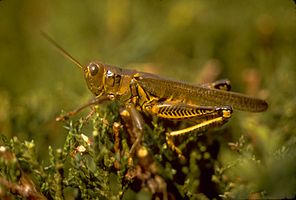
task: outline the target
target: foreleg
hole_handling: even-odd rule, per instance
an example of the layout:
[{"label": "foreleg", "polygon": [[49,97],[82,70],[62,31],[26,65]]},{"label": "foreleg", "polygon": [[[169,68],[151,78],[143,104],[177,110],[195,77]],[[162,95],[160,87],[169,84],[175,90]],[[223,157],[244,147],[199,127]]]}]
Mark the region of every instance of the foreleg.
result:
[{"label": "foreleg", "polygon": [[[99,96],[101,97],[96,97],[84,105],[83,105],[80,107],[74,110],[61,115],[56,118],[56,121],[62,121],[66,120],[70,117],[75,115],[86,108],[91,106],[93,105],[97,105],[106,101],[111,100],[111,97],[109,96]],[[94,113],[94,109],[88,116],[88,118],[92,116],[91,115]]]}]

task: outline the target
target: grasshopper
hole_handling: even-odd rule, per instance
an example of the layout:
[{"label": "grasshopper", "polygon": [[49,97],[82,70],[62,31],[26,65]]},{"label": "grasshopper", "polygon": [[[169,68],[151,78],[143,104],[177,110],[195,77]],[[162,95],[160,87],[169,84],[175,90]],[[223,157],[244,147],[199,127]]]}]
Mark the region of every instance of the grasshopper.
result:
[{"label": "grasshopper", "polygon": [[170,120],[189,120],[195,122],[195,124],[186,128],[167,132],[167,144],[181,156],[180,150],[173,144],[172,137],[175,136],[185,134],[192,131],[201,131],[210,128],[220,126],[227,122],[232,116],[233,109],[252,112],[260,112],[265,111],[268,107],[267,101],[263,100],[238,93],[230,91],[231,88],[229,80],[224,80],[198,85],[189,84],[184,82],[167,79],[154,74],[121,68],[103,63],[94,61],[85,66],[81,64],[53,40],[43,32],[43,36],[59,50],[65,56],[81,69],[83,73],[88,87],[95,97],[92,101],[75,110],[57,118],[57,120],[62,120],[77,113],[87,107],[101,103],[105,101],[118,101],[122,107],[128,107],[132,118],[137,127],[141,127],[142,120],[138,113],[142,113]]}]

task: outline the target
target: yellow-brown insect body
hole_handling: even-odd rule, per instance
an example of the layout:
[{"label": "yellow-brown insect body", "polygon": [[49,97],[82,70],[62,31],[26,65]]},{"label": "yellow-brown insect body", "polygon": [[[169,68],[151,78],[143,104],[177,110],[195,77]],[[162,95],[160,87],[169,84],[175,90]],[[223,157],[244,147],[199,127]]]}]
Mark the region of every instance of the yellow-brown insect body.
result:
[{"label": "yellow-brown insect body", "polygon": [[116,67],[98,62],[92,62],[83,70],[84,74],[88,87],[93,94],[98,97],[102,95],[111,95],[115,98],[121,100],[125,97],[126,101],[131,96],[130,87],[133,77],[137,72],[133,70],[126,70]]},{"label": "yellow-brown insect body", "polygon": [[164,79],[159,79],[151,78],[147,77],[139,80],[139,82],[146,92],[150,93],[152,95],[156,95],[161,98],[167,99],[169,98],[173,101],[181,101],[185,103],[204,106],[223,106],[227,105],[239,110],[253,112],[260,112],[264,111],[268,108],[268,104],[263,100],[256,98],[251,97],[246,95],[234,92],[208,88],[196,85],[191,85],[186,83],[180,82]]},{"label": "yellow-brown insect body", "polygon": [[187,83],[165,79],[153,74],[126,69],[121,68],[97,62],[92,62],[86,66],[82,65],[50,37],[46,34],[42,33],[45,38],[51,43],[65,56],[83,71],[87,85],[91,92],[96,96],[93,100],[77,109],[64,115],[58,116],[57,121],[63,120],[70,116],[74,115],[83,109],[87,107],[111,100],[116,100],[120,102],[122,106],[130,110],[129,115],[120,113],[125,117],[129,116],[137,129],[142,130],[142,123],[137,110],[152,115],[171,120],[189,120],[196,123],[192,126],[179,130],[169,131],[166,135],[167,143],[179,156],[183,156],[181,152],[174,144],[171,137],[187,133],[193,131],[203,131],[209,128],[220,126],[227,122],[231,117],[233,109],[243,110],[241,111],[260,112],[264,111],[269,107],[266,101],[230,91],[230,83],[226,80],[222,80],[212,83],[208,83],[200,85],[192,85]]},{"label": "yellow-brown insect body", "polygon": [[[232,108],[244,111],[259,112],[265,111],[268,106],[264,100],[233,92],[209,88],[201,86],[187,84],[187,83],[169,80],[150,73],[140,72],[133,70],[125,69],[97,62],[91,62],[88,66],[83,69],[85,78],[89,89],[95,96],[110,95],[124,104],[128,101],[134,103],[139,110],[153,114],[155,110],[151,105],[153,106],[153,102],[157,103],[158,108],[161,107],[159,100],[163,102],[172,102],[172,104],[177,104],[179,108],[182,103],[189,105],[200,106],[231,106]],[[149,103],[149,107],[144,107],[147,102]]]},{"label": "yellow-brown insect body", "polygon": [[92,62],[88,65],[89,66],[83,67],[84,76],[87,83],[87,85],[90,91],[96,96],[101,96],[104,91],[104,81],[105,67],[101,64],[99,64]]}]

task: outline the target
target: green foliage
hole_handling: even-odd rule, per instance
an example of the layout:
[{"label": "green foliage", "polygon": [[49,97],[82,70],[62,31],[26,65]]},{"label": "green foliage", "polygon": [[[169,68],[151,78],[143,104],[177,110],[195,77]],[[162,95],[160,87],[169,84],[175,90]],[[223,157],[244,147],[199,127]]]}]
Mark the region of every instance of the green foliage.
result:
[{"label": "green foliage", "polygon": [[[295,93],[291,92],[291,88],[296,84],[295,79],[296,72],[290,64],[283,63],[270,85],[271,91],[276,91],[280,84],[285,82],[285,87],[281,87],[280,95],[275,94],[270,100],[269,114],[262,118],[258,116],[244,116],[244,118],[240,123],[244,133],[237,142],[231,143],[231,147],[236,151],[230,151],[226,148],[222,150],[220,157],[223,165],[217,168],[218,177],[223,177],[223,179],[218,181],[222,186],[226,178],[227,184],[223,186],[225,191],[224,196],[234,198],[247,198],[254,192],[254,197],[258,197],[270,199],[289,198],[295,197],[296,185],[295,178],[296,170],[295,154],[296,146],[295,123],[293,123],[296,112],[295,103],[291,103],[295,100]],[[287,102],[284,104],[281,102]]]},{"label": "green foliage", "polygon": [[[88,199],[96,197],[98,199],[119,199],[123,194],[124,186],[122,185],[123,171],[115,171],[113,165],[116,159],[114,152],[112,152],[113,144],[112,132],[109,126],[104,123],[103,119],[97,115],[93,120],[93,134],[91,139],[82,133],[82,122],[78,121],[75,123],[70,122],[65,127],[68,131],[68,133],[63,148],[53,149],[50,145],[48,150],[49,156],[49,163],[45,165],[44,160],[38,163],[34,141],[29,142],[25,141],[22,143],[16,137],[7,142],[3,137],[1,156],[1,177],[17,185],[18,179],[22,173],[28,175],[34,180],[35,184],[44,195],[49,199],[65,199],[77,198]],[[6,192],[4,191],[9,191],[10,187],[7,188],[3,187],[1,196],[4,197]],[[123,158],[120,162],[124,165],[125,162]]]}]

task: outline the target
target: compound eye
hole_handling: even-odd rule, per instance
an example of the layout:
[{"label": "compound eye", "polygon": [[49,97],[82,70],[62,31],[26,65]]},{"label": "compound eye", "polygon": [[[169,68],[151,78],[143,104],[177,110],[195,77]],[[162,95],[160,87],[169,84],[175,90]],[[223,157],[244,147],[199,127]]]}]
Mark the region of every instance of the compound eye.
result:
[{"label": "compound eye", "polygon": [[94,76],[98,73],[99,69],[98,65],[93,63],[89,65],[89,71],[92,76]]}]

